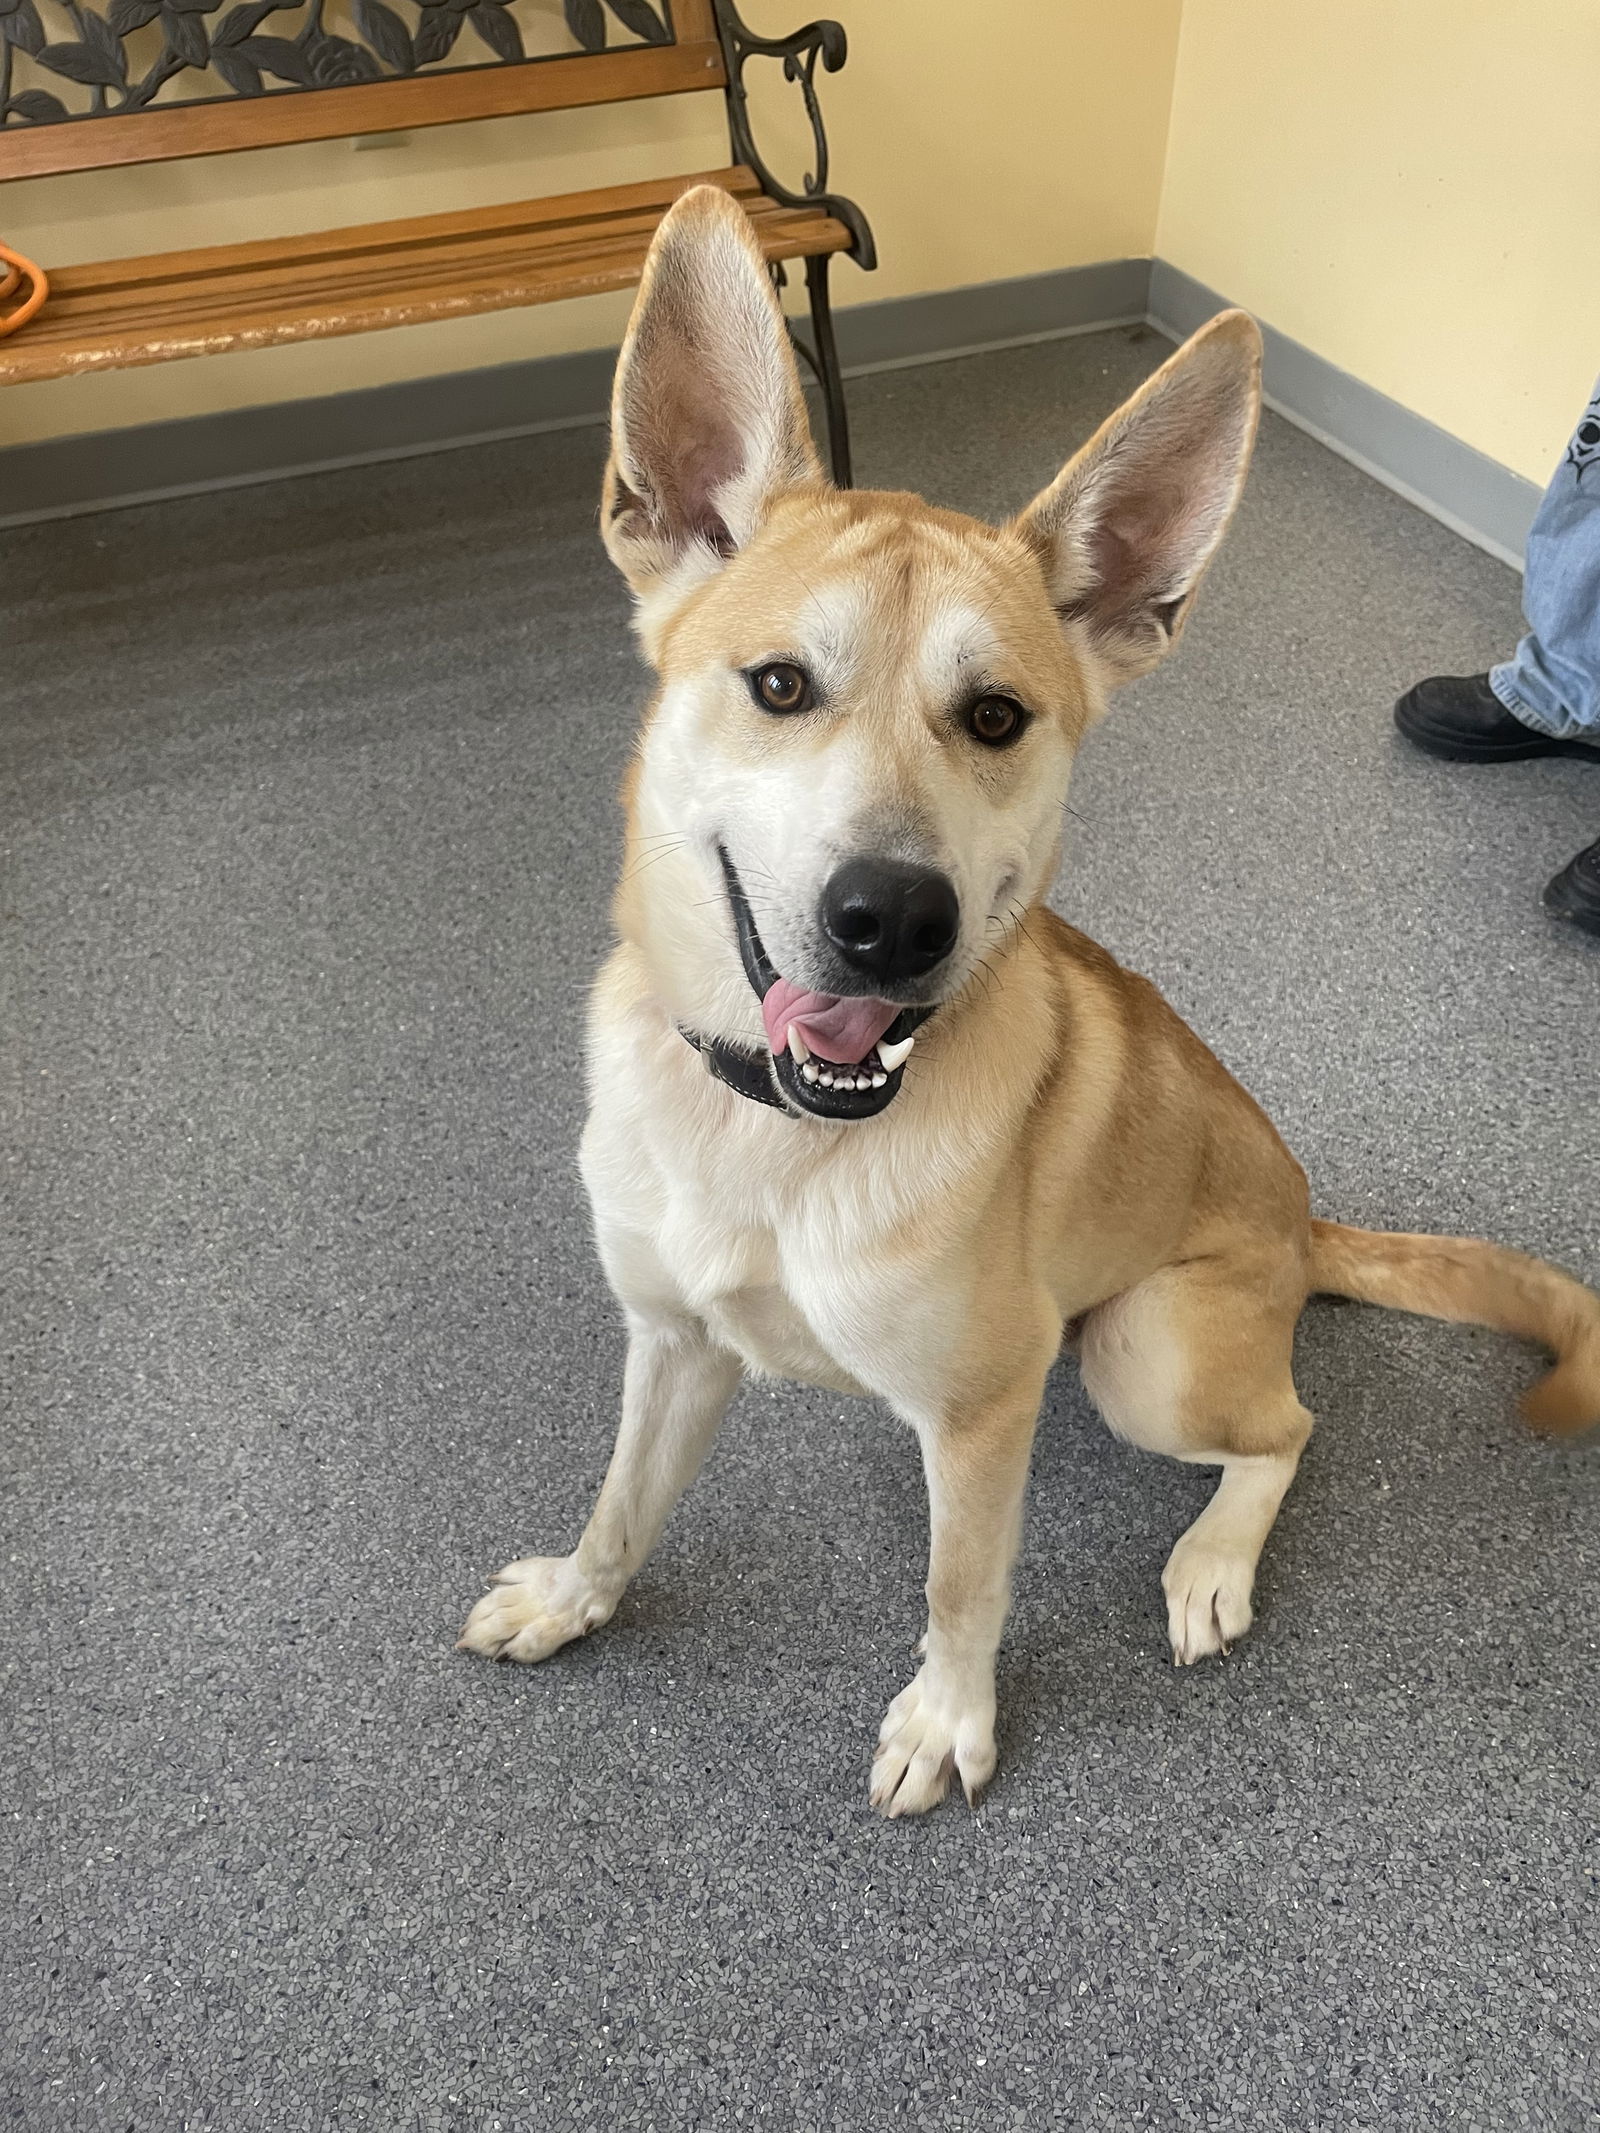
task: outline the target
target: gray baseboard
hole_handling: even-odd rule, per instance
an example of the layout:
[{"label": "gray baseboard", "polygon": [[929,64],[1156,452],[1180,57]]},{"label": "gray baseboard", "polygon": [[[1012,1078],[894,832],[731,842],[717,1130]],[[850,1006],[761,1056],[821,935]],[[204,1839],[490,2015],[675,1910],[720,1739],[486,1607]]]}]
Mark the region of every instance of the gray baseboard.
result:
[{"label": "gray baseboard", "polygon": [[[1264,383],[1268,404],[1332,450],[1513,568],[1521,569],[1526,536],[1542,492],[1533,483],[1265,324]],[[1148,306],[1149,322],[1179,340],[1226,306],[1228,300],[1179,269],[1157,259],[1152,265]]]},{"label": "gray baseboard", "polygon": [[0,450],[0,527],[83,514],[180,495],[205,492],[594,422],[606,407],[615,350],[594,350],[446,374],[344,392],[14,445]]},{"label": "gray baseboard", "polygon": [[[605,348],[317,397],[0,448],[0,528],[597,422],[607,406],[614,352]],[[1224,307],[1225,298],[1167,263],[1134,258],[853,306],[835,314],[841,358],[847,374],[861,374],[1144,320],[1178,338]],[[1398,493],[1516,568],[1539,495],[1534,485],[1270,327],[1265,328],[1267,398],[1280,413]]]},{"label": "gray baseboard", "polygon": [[[487,442],[601,421],[607,408],[616,350],[604,349],[535,359],[340,393],[0,448],[0,527]],[[1128,259],[849,307],[835,314],[841,364],[856,373],[932,361],[957,353],[1076,333],[1144,318],[1150,261]]]},{"label": "gray baseboard", "polygon": [[848,374],[858,374],[1145,321],[1151,262],[1143,258],[1129,258],[854,306],[834,314],[842,366]]}]

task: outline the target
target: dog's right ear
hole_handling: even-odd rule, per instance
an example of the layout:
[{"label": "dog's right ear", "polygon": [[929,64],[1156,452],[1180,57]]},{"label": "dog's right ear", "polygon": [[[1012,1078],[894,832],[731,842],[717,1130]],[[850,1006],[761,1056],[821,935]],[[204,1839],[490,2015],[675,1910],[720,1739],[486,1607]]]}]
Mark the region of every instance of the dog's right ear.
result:
[{"label": "dog's right ear", "polygon": [[821,479],[799,379],[779,304],[748,217],[720,188],[699,185],[679,198],[657,229],[620,357],[613,390],[611,455],[605,479],[603,532],[608,551],[636,594],[687,591],[753,537],[775,497],[787,487]]}]

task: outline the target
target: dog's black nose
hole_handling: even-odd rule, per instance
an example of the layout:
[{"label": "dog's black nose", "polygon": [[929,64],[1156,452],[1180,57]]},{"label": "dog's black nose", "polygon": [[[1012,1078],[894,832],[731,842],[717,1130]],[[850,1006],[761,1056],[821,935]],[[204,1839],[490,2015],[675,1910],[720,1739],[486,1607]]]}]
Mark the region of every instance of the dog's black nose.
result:
[{"label": "dog's black nose", "polygon": [[854,858],[837,869],[824,886],[818,915],[823,932],[845,962],[871,980],[882,996],[894,998],[896,985],[926,975],[951,952],[959,932],[959,901],[953,884],[937,870],[879,858]]}]

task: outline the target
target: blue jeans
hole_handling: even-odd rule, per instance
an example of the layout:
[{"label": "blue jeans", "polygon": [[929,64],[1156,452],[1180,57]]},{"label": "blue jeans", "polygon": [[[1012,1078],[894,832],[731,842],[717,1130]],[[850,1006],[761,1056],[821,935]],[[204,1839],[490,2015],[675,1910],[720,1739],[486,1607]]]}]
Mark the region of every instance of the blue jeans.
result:
[{"label": "blue jeans", "polygon": [[1525,725],[1554,738],[1600,739],[1600,390],[1598,386],[1545,493],[1527,541],[1523,605],[1530,628],[1510,660],[1490,670],[1489,685],[1503,706]]}]

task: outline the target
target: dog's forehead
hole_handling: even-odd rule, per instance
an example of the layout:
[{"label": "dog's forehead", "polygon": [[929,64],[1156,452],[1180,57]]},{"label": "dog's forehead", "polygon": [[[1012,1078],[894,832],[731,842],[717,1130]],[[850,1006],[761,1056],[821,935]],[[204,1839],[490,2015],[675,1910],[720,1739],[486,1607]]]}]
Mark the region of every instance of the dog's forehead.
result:
[{"label": "dog's forehead", "polygon": [[827,667],[886,667],[936,693],[946,689],[968,669],[991,672],[1031,649],[1054,650],[1055,633],[1036,568],[1016,537],[904,498],[830,497],[825,505],[781,520],[749,556],[739,604],[757,630],[783,628],[788,649],[807,652]]}]

